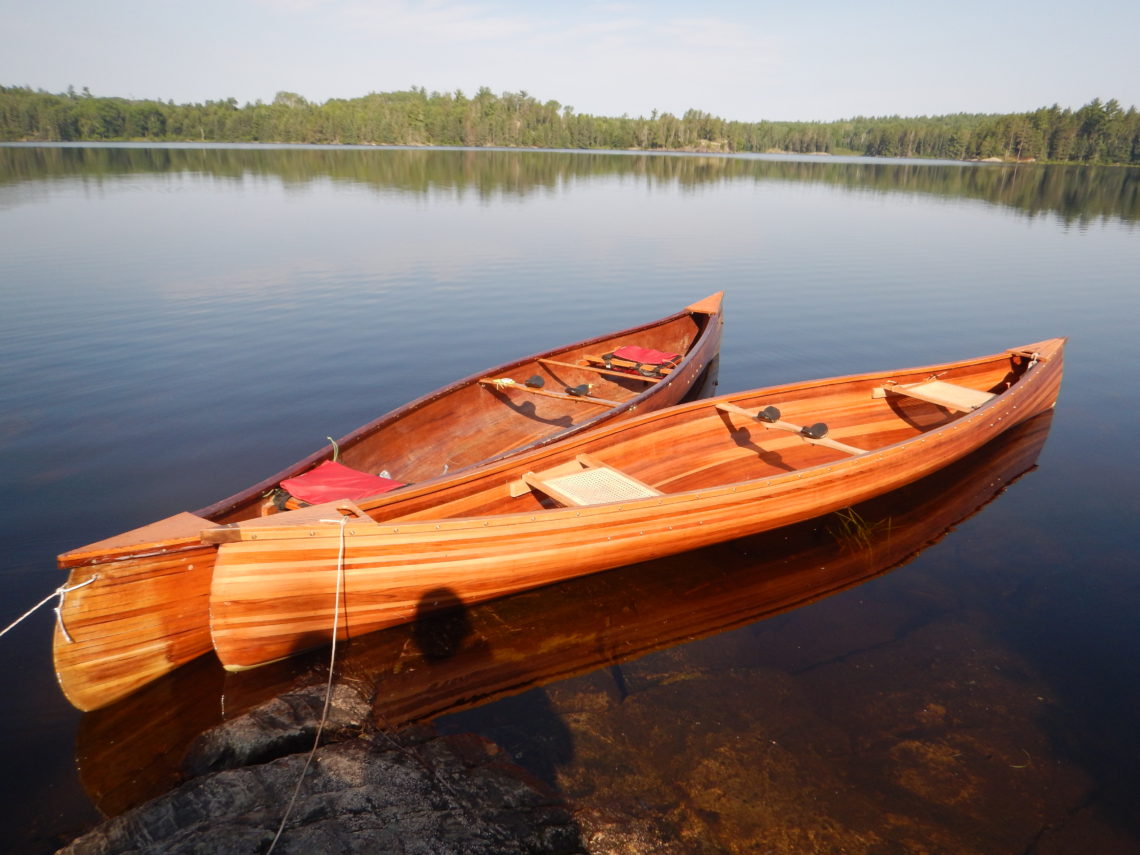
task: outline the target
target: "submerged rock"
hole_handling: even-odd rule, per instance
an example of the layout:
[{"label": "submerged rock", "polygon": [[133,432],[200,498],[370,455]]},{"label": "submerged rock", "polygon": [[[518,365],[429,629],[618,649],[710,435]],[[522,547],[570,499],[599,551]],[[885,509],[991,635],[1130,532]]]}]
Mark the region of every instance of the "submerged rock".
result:
[{"label": "submerged rock", "polygon": [[[311,749],[325,709],[325,691],[323,687],[314,686],[284,693],[223,725],[209,729],[197,737],[188,748],[182,769],[188,777],[265,762],[289,754],[307,752]],[[366,694],[347,684],[336,684],[328,701],[328,709],[322,733],[322,742],[331,742],[359,735],[370,714],[371,704]]]},{"label": "submerged rock", "polygon": [[305,769],[324,702],[324,686],[288,693],[202,735],[187,755],[187,772],[198,775],[178,788],[102,824],[61,851],[67,855],[110,855],[116,853],[199,853],[241,855],[266,852],[296,790],[296,799],[274,851],[278,853],[496,853],[577,853],[584,852],[572,813],[549,787],[505,758],[494,743],[469,734],[440,736],[428,727],[408,728],[392,735],[368,726],[369,703],[349,688],[338,686],[321,739],[337,740],[320,746]]}]

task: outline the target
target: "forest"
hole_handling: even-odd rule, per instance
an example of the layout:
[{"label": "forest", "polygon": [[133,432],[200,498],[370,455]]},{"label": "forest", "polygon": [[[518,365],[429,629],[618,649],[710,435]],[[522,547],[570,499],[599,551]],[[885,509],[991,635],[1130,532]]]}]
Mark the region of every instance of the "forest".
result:
[{"label": "forest", "polygon": [[469,97],[460,91],[440,93],[418,88],[314,103],[293,92],[279,92],[271,103],[256,102],[239,105],[235,98],[191,104],[94,96],[86,89],[57,94],[18,86],[0,86],[0,141],[72,142],[95,141],[215,142],[500,147],[570,149],[821,154],[1060,163],[1140,165],[1140,112],[1115,101],[1096,98],[1076,110],[1055,105],[1015,114],[960,114],[926,117],[858,117],[829,122],[729,121],[692,108],[679,117],[667,112],[634,118],[585,115],[555,101],[540,101],[525,92],[494,94],[485,86]]}]

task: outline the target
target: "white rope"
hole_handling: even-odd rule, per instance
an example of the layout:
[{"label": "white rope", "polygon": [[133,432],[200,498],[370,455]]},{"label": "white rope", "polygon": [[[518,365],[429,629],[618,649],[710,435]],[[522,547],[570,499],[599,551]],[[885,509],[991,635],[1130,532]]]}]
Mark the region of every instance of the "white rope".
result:
[{"label": "white rope", "polygon": [[45,605],[54,597],[58,597],[58,603],[54,609],[61,632],[69,643],[73,641],[64,624],[61,613],[65,596],[69,592],[82,588],[94,582],[100,577],[96,574],[81,583],[71,586],[61,586],[30,609],[0,632],[0,638],[14,628],[40,608]]},{"label": "white rope", "polygon": [[345,548],[345,528],[350,518],[344,516],[339,521],[341,527],[340,533],[333,621],[331,650],[324,706],[313,744],[297,782],[291,798],[274,837],[269,847],[266,851],[266,855],[271,854],[281,836],[298,797],[301,786],[318,748],[323,730],[327,720],[331,701],[336,654],[341,592],[343,588]]}]

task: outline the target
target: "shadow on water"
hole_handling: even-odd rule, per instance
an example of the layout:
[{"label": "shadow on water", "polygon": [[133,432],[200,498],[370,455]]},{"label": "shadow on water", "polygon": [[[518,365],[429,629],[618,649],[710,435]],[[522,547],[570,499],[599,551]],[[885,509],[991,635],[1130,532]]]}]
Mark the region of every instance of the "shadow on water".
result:
[{"label": "shadow on water", "polygon": [[[490,716],[440,729],[441,733],[477,732],[502,747],[516,762],[550,786],[556,786],[556,767],[573,759],[572,735],[555,712],[542,689],[535,689],[486,708]],[[417,606],[416,617],[410,628],[411,639],[426,664],[436,665],[461,654],[467,667],[473,667],[493,654],[487,637],[472,639],[473,628],[468,609],[453,590],[442,587],[426,591]]]},{"label": "shadow on water", "polygon": [[417,605],[415,617],[411,627],[411,638],[427,663],[437,663],[458,654],[473,631],[467,608],[454,590],[446,587],[441,587],[430,590],[423,594]]},{"label": "shadow on water", "polygon": [[558,789],[558,769],[574,761],[574,735],[543,688],[535,688],[518,695],[506,697],[495,703],[478,707],[437,724],[439,733],[476,733],[496,743],[518,764],[552,788]]},{"label": "shadow on water", "polygon": [[[497,744],[516,763],[569,800],[584,798],[580,787],[567,791],[567,771],[582,763],[582,716],[616,717],[634,723],[637,734],[693,726],[717,728],[706,716],[686,718],[676,705],[655,706],[653,693],[706,685],[679,672],[648,678],[643,662],[654,651],[678,655],[697,639],[727,638],[729,629],[748,627],[863,584],[907,563],[985,506],[1034,465],[1051,425],[1051,413],[1022,425],[970,457],[910,487],[855,507],[852,511],[682,555],[601,573],[470,607],[444,587],[424,592],[417,621],[352,640],[338,657],[337,680],[374,687],[373,718],[385,730],[394,731],[413,722],[430,722],[437,733],[475,733]],[[83,784],[102,812],[112,816],[179,783],[183,755],[196,734],[294,688],[321,685],[327,676],[327,650],[245,672],[226,675],[212,658],[203,658],[109,708],[84,715],[77,740],[78,763]],[[661,748],[645,747],[649,759],[611,758],[620,768],[604,774],[629,774],[635,763],[649,763],[637,773],[661,776],[655,786],[667,790],[671,774],[707,763],[710,757],[653,753]],[[753,801],[746,769],[764,772],[747,750],[721,755],[727,798]],[[777,714],[776,708],[739,708],[728,691],[717,701],[719,718]],[[751,688],[772,704],[780,700],[779,687],[762,679]],[[687,811],[707,822],[708,809],[689,805],[671,808],[674,823]],[[744,659],[724,679],[737,686],[750,665]],[[563,689],[575,675],[588,682],[587,693]],[[718,694],[715,683],[699,693],[710,702]],[[817,760],[810,754],[785,761],[810,765]],[[749,641],[750,659],[765,654]],[[762,727],[784,726],[769,718]],[[596,751],[598,734],[588,733]]]}]

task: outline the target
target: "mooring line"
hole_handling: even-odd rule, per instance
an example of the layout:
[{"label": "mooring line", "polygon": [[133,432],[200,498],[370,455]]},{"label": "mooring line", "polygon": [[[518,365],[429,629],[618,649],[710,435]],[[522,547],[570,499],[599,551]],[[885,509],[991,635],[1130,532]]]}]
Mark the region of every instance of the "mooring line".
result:
[{"label": "mooring line", "polygon": [[62,617],[62,609],[66,594],[87,586],[96,581],[100,577],[96,574],[81,583],[70,586],[64,585],[59,587],[30,609],[0,632],[0,638],[4,635],[49,602],[54,597],[58,597],[58,602],[54,610],[62,633],[68,642],[74,641],[68,632]]},{"label": "mooring line", "polygon": [[[291,798],[274,837],[269,847],[266,851],[266,855],[272,853],[285,828],[299,794],[304,779],[319,746],[322,733],[327,720],[331,701],[336,654],[341,592],[343,588],[345,548],[345,528],[349,518],[345,516],[340,519],[340,533],[332,634],[332,641],[324,706],[312,747],[296,784]],[[332,519],[326,522],[337,522]]]}]

